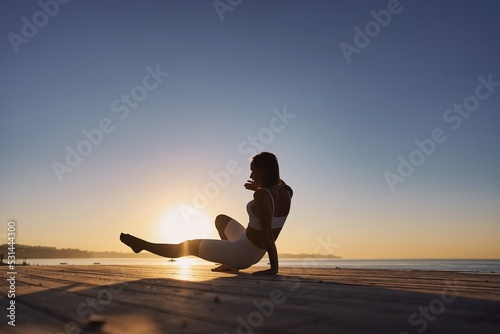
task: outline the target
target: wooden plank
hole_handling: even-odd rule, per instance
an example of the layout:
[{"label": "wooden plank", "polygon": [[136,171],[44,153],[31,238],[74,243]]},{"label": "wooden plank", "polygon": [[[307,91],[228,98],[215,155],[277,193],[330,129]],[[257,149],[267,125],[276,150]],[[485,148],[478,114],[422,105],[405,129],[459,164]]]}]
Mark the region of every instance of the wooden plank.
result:
[{"label": "wooden plank", "polygon": [[[130,291],[122,290],[117,286],[87,287],[77,284],[63,286],[58,282],[45,281],[41,286],[29,286],[29,290],[22,281],[17,289],[20,293],[19,302],[48,314],[66,323],[76,322],[79,328],[84,329],[92,325],[93,320],[87,317],[91,314],[99,315],[98,319],[102,319],[106,331],[115,332],[136,332],[159,333],[163,331],[158,328],[171,328],[177,330],[190,328],[188,332],[202,332],[207,325],[196,320],[167,312],[162,312],[160,305],[165,306],[164,310],[168,312],[167,303],[160,298],[156,298],[155,305],[148,305],[142,296],[133,296],[140,302],[125,303],[117,297],[121,295],[129,296]],[[224,329],[211,323],[211,328]]]},{"label": "wooden plank", "polygon": [[[16,333],[23,334],[27,333],[34,334],[44,334],[51,333],[55,328],[60,329],[64,328],[64,323],[48,315],[31,308],[17,301],[16,306],[16,317],[15,326],[9,326],[3,318],[0,327],[0,333]],[[3,301],[1,305],[7,305]]]},{"label": "wooden plank", "polygon": [[[248,314],[254,311],[256,306],[252,303],[256,296],[246,293],[236,297],[231,293],[220,291],[213,291],[213,287],[208,288],[208,283],[198,292],[186,294],[185,289],[173,292],[168,283],[165,285],[158,283],[150,284],[149,279],[130,282],[126,288],[126,293],[121,293],[113,299],[113,303],[117,302],[144,308],[155,311],[165,312],[164,313],[210,323],[228,326],[232,324],[232,319],[236,319],[241,314]],[[59,279],[40,281],[40,277],[37,277],[35,281],[27,275],[22,281],[31,284],[37,289],[39,283],[46,289],[70,292],[75,292],[78,288],[78,293],[82,293],[82,287],[89,284],[85,283],[82,284],[77,281],[57,280]],[[288,322],[288,318],[284,315],[279,315],[273,320],[284,322]],[[264,294],[261,299],[269,298],[269,294]],[[157,295],[168,296],[159,300]],[[183,307],[172,308],[171,305],[180,305]],[[138,305],[136,300],[140,299],[142,305]],[[168,305],[164,305],[164,299],[168,301]],[[196,286],[189,289],[196,291]],[[260,292],[266,290],[261,288]],[[296,315],[306,317],[301,314]],[[92,285],[91,288],[96,287]]]},{"label": "wooden plank", "polygon": [[[83,328],[89,324],[88,319],[81,319],[76,310],[79,304],[98,295],[107,296],[105,290],[116,288],[127,282],[125,290],[112,294],[112,302],[102,305],[102,311],[97,312],[103,322],[95,321],[92,333],[171,333],[258,333],[262,332],[285,333],[349,333],[398,332],[417,333],[425,326],[425,333],[475,333],[500,333],[500,275],[452,272],[426,271],[282,268],[279,276],[253,276],[247,271],[238,274],[212,273],[209,266],[186,268],[175,266],[50,266],[20,267],[18,278],[18,301],[24,306],[19,312],[26,312],[31,322],[39,323],[45,334],[49,329],[54,333],[64,332],[62,325],[74,320]],[[426,309],[426,317],[419,313]],[[30,326],[25,321],[22,326]]]}]

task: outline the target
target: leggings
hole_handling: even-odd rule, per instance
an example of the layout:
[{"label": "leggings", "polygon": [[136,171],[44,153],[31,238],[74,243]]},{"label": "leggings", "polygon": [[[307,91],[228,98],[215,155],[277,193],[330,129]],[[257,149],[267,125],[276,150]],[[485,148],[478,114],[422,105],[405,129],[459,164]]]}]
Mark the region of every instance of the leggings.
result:
[{"label": "leggings", "polygon": [[253,244],[247,237],[243,226],[233,219],[228,222],[223,234],[227,237],[227,240],[220,240],[202,239],[200,242],[198,252],[198,257],[210,261],[226,265],[235,269],[246,269],[260,261],[267,251],[260,248]]}]

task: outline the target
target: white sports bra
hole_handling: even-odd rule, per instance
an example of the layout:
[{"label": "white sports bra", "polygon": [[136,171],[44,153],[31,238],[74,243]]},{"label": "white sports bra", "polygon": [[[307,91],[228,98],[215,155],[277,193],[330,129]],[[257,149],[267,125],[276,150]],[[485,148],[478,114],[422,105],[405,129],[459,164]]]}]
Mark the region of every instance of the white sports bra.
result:
[{"label": "white sports bra", "polygon": [[[262,225],[261,227],[260,219],[256,216],[252,210],[252,208],[253,200],[247,204],[247,211],[249,215],[249,222],[248,227],[251,227],[257,230],[262,230]],[[274,216],[274,201],[273,197],[271,193],[268,189],[264,188],[262,189],[264,189],[268,192],[271,197],[273,209],[273,214],[271,222],[271,225],[272,229],[278,228],[282,228],[286,220],[288,215],[279,217]],[[287,192],[290,198],[291,198],[290,194],[287,189]]]}]

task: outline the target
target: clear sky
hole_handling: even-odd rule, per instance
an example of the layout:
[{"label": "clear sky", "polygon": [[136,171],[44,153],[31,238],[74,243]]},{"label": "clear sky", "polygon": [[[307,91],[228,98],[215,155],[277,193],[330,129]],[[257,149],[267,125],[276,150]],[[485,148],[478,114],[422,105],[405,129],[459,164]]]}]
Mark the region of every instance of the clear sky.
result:
[{"label": "clear sky", "polygon": [[279,157],[282,178],[295,189],[292,211],[277,244],[280,253],[332,253],[347,258],[500,258],[500,3],[496,1],[248,1],[205,1],[69,1],[2,1],[0,3],[1,44],[0,155],[0,236],[5,243],[8,219],[17,220],[17,243],[92,250],[129,251],[117,238],[122,231],[156,242],[178,242],[185,238],[218,238],[213,223],[216,214],[224,213],[247,225],[245,206],[253,194],[242,187],[249,175],[248,161],[256,151],[272,151]]}]

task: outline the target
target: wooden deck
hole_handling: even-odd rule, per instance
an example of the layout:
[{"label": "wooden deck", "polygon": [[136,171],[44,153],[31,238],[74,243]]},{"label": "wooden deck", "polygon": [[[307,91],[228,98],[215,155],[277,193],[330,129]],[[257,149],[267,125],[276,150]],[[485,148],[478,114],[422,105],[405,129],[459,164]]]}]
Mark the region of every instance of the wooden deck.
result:
[{"label": "wooden deck", "polygon": [[251,276],[247,270],[238,274],[212,273],[207,266],[184,268],[173,264],[164,266],[29,266],[17,267],[16,288],[16,327],[7,325],[5,279],[2,284],[2,319],[0,325],[1,333],[189,333],[392,333],[396,334],[419,333],[500,333],[500,274],[428,271],[371,270],[351,269],[302,269],[282,268],[278,276]]}]

